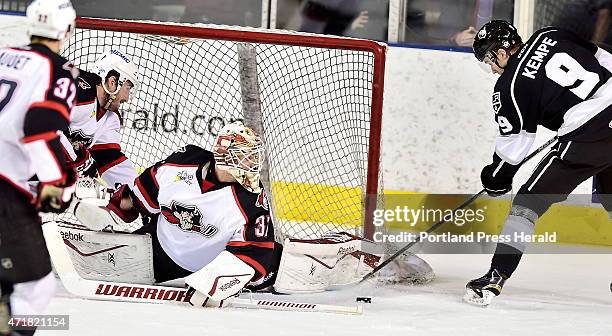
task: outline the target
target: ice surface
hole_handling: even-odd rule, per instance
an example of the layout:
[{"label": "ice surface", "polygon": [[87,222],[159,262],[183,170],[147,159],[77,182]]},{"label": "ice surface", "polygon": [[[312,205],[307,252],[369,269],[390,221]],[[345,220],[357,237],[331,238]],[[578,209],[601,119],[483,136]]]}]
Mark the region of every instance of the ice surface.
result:
[{"label": "ice surface", "polygon": [[48,314],[70,314],[70,331],[39,331],[36,335],[230,335],[234,336],[259,334],[300,336],[361,335],[451,335],[456,336],[497,335],[612,335],[612,296],[609,285],[612,280],[612,250],[585,250],[596,254],[548,255],[538,254],[525,255],[514,277],[508,281],[503,293],[487,308],[470,306],[461,301],[465,283],[470,279],[482,275],[488,268],[490,255],[422,255],[432,265],[438,276],[433,283],[423,286],[390,286],[380,287],[370,283],[352,289],[313,295],[275,296],[266,293],[258,296],[322,303],[353,304],[356,296],[373,296],[372,304],[365,304],[363,316],[351,316],[321,313],[305,313],[234,309],[193,309],[179,306],[91,301],[74,298],[60,290],[47,309]]}]

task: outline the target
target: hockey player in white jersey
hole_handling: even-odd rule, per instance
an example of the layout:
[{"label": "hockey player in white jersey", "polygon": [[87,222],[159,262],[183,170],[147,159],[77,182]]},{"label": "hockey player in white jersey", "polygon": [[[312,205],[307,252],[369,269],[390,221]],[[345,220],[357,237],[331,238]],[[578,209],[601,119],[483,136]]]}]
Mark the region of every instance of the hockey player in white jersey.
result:
[{"label": "hockey player in white jersey", "polygon": [[153,239],[153,261],[155,281],[160,282],[185,277],[188,284],[198,288],[190,282],[189,277],[211,276],[210,269],[219,267],[225,270],[236,270],[231,276],[235,278],[235,290],[243,288],[257,289],[270,286],[274,281],[283,246],[274,241],[274,231],[264,190],[260,182],[260,168],[262,163],[263,149],[260,137],[239,122],[226,125],[221,131],[211,152],[192,145],[188,145],[141,173],[132,184],[121,186],[112,197],[108,207],[125,221],[134,221],[139,214],[153,218],[151,222],[134,233],[150,233]]},{"label": "hockey player in white jersey", "polygon": [[102,54],[95,63],[93,67],[93,72],[82,71],[77,79],[77,100],[71,114],[71,122],[68,130],[62,138],[62,142],[70,161],[70,165],[76,168],[81,176],[94,177],[100,176],[109,187],[113,188],[117,185],[132,183],[137,174],[134,165],[123,153],[120,144],[122,121],[118,113],[121,104],[127,102],[139,84],[138,73],[138,68],[131,59],[120,51],[112,49]]},{"label": "hockey player in white jersey", "polygon": [[[35,330],[22,330],[19,325],[8,325],[9,315],[32,315],[42,313],[54,293],[55,281],[41,228],[41,220],[37,212],[61,212],[66,208],[72,196],[71,188],[75,180],[75,173],[67,168],[58,135],[67,129],[76,94],[74,81],[79,71],[68,61],[58,54],[62,41],[72,33],[76,14],[69,0],[36,0],[27,7],[28,32],[31,38],[31,44],[25,47],[0,49],[0,123],[2,127],[0,134],[0,151],[3,157],[0,161],[0,269],[1,296],[0,301],[0,335],[31,335]],[[36,188],[30,189],[28,181],[35,177],[39,182]]]}]

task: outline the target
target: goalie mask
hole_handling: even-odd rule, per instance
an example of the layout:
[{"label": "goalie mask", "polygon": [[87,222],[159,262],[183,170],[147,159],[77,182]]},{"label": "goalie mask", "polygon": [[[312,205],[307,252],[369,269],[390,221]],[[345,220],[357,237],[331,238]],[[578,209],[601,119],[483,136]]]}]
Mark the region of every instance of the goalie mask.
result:
[{"label": "goalie mask", "polygon": [[226,125],[222,128],[217,137],[213,149],[217,169],[227,170],[238,182],[251,192],[256,193],[260,193],[260,171],[263,161],[263,146],[261,138],[251,129],[237,121]]}]

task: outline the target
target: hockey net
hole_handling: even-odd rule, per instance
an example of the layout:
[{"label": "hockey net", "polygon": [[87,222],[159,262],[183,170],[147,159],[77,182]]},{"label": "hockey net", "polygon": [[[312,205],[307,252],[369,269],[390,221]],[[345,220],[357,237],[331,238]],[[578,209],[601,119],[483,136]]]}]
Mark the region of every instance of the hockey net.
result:
[{"label": "hockey net", "polygon": [[[186,144],[195,144],[210,150],[217,131],[226,123],[239,119],[264,134],[267,160],[266,181],[277,237],[316,238],[328,232],[346,231],[364,237],[372,237],[372,212],[382,201],[382,170],[380,166],[380,139],[384,69],[386,46],[371,41],[266,30],[210,26],[181,25],[90,19],[78,19],[76,33],[64,46],[62,54],[80,68],[90,70],[95,59],[106,49],[118,49],[132,57],[140,68],[141,86],[129,102],[123,104],[120,113],[123,119],[122,150],[141,170],[155,163]],[[63,215],[64,221],[75,221],[68,215]]]}]

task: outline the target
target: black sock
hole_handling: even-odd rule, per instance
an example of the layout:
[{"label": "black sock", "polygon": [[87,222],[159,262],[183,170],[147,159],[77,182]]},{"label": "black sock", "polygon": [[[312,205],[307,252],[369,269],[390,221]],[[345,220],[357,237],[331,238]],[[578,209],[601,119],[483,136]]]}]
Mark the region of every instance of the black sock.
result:
[{"label": "black sock", "polygon": [[509,278],[517,268],[521,259],[523,253],[517,249],[509,245],[501,243],[498,243],[496,249],[496,250],[491,262],[491,269],[496,269],[505,276]]}]

